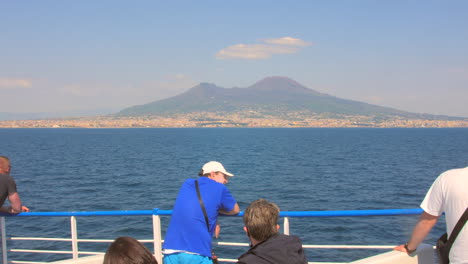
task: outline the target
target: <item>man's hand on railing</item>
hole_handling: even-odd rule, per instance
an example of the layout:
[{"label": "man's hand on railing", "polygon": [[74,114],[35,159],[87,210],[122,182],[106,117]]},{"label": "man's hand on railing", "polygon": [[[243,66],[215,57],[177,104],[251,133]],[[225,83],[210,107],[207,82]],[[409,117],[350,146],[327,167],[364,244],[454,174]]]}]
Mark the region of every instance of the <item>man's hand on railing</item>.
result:
[{"label": "man's hand on railing", "polygon": [[214,237],[217,238],[219,237],[220,231],[220,226],[217,222],[216,224],[214,233]]},{"label": "man's hand on railing", "polygon": [[394,248],[394,250],[403,252],[409,254],[415,253],[416,249],[412,249],[408,248],[408,243],[405,244],[403,244],[398,246]]}]

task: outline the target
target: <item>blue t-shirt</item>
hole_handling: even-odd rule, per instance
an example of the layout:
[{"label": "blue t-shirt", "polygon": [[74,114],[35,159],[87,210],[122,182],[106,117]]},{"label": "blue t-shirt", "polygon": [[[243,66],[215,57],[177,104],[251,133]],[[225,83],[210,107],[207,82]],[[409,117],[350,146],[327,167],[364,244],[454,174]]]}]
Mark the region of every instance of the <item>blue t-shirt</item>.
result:
[{"label": "blue t-shirt", "polygon": [[211,257],[211,241],[217,220],[218,210],[230,211],[234,208],[236,201],[226,186],[206,177],[201,177],[198,179],[200,191],[208,216],[210,228],[210,232],[208,232],[203,212],[198,199],[195,186],[195,179],[189,179],[184,182],[180,190],[173,209],[173,213],[167,230],[163,247],[164,249],[181,250],[196,253],[204,256]]}]

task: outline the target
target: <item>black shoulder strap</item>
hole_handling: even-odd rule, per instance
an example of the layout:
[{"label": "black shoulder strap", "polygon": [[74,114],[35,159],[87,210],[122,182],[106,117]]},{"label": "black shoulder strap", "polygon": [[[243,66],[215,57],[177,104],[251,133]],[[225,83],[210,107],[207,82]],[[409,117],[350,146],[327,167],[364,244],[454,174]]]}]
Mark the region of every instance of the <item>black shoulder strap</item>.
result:
[{"label": "black shoulder strap", "polygon": [[209,233],[210,228],[209,227],[209,223],[207,213],[201,196],[199,188],[198,180],[195,180],[195,185],[198,198],[199,202],[203,212],[206,224]]},{"label": "black shoulder strap", "polygon": [[447,252],[449,252],[456,238],[467,221],[468,219],[468,207],[467,207],[464,213],[459,220],[453,230],[447,242]]}]

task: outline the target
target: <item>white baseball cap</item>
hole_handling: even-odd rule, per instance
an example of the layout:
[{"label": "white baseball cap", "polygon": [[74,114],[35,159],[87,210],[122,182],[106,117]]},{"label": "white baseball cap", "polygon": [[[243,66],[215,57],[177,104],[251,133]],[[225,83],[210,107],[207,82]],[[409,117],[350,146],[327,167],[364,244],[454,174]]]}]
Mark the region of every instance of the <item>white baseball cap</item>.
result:
[{"label": "white baseball cap", "polygon": [[202,167],[202,174],[205,174],[213,172],[220,172],[231,177],[234,176],[233,174],[226,171],[224,167],[220,162],[215,161],[211,161],[207,163]]}]

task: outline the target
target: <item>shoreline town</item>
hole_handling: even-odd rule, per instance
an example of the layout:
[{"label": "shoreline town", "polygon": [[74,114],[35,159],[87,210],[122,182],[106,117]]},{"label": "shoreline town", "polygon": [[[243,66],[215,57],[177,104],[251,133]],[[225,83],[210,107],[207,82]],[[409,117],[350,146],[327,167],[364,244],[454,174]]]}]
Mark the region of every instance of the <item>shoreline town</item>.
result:
[{"label": "shoreline town", "polygon": [[202,112],[179,115],[172,117],[151,116],[147,117],[126,117],[104,116],[47,119],[27,120],[6,120],[0,121],[0,128],[180,128],[203,127],[248,127],[246,128],[263,127],[291,128],[298,127],[337,128],[341,127],[345,128],[358,127],[381,128],[445,128],[468,127],[468,118],[464,119],[448,119],[444,120],[422,119],[411,119],[397,116],[393,117],[365,116],[343,115],[336,117],[327,117],[322,115],[310,116],[306,116],[298,114],[288,114],[283,117],[263,115],[251,117],[243,115],[239,113],[231,114],[222,114]]}]

